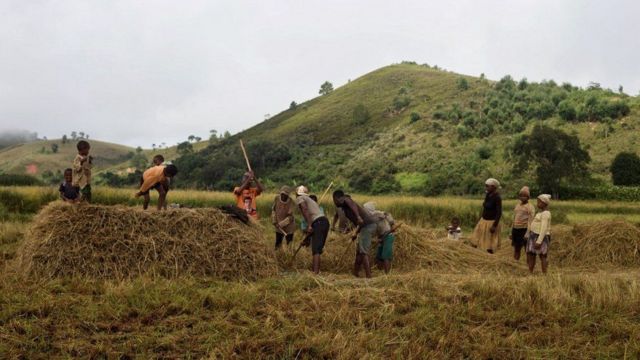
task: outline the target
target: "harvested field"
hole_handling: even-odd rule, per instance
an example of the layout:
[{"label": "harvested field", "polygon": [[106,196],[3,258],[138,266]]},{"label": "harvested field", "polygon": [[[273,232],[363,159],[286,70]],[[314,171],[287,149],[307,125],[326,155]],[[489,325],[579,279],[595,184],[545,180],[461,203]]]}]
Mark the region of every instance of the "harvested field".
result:
[{"label": "harvested field", "polygon": [[73,206],[57,202],[46,206],[34,219],[33,225],[18,253],[18,267],[21,273],[39,278],[56,277],[84,277],[96,279],[125,279],[143,275],[152,277],[207,276],[226,280],[237,279],[251,280],[277,274],[275,258],[266,250],[262,227],[255,225],[248,226],[229,217],[218,209],[179,209],[163,212],[154,212],[119,206]]}]

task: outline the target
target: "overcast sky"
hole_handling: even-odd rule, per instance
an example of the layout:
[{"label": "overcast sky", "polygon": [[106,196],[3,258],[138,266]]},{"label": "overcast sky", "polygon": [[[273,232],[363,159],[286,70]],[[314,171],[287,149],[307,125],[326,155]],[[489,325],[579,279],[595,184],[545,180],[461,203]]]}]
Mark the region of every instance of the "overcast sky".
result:
[{"label": "overcast sky", "polygon": [[210,129],[240,131],[263,120],[265,114],[277,114],[293,100],[300,102],[316,96],[321,83],[329,79],[336,87],[377,68],[404,60],[433,64],[456,72],[498,79],[506,74],[533,80],[552,79],[585,87],[592,80],[614,89],[623,84],[626,93],[637,95],[640,88],[640,48],[637,37],[640,32],[640,0],[594,1],[482,1],[478,0],[456,1],[348,1],[250,1],[48,1],[0,0],[0,129],[29,129],[51,138],[82,129],[93,138],[144,147],[165,142],[172,145],[192,134],[206,138]]}]

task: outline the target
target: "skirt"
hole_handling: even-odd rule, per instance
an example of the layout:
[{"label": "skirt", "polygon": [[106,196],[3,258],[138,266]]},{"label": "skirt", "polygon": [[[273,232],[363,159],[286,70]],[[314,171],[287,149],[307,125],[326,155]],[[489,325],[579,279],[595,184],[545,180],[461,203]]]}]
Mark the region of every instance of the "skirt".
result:
[{"label": "skirt", "polygon": [[480,219],[475,228],[472,235],[471,239],[471,243],[475,246],[481,249],[486,250],[497,250],[500,246],[500,234],[501,228],[500,223],[497,227],[495,232],[491,234],[490,230],[494,223],[494,220],[490,220]]},{"label": "skirt", "polygon": [[528,239],[527,238],[527,243],[526,250],[528,254],[541,255],[547,255],[549,245],[550,241],[550,235],[546,235],[543,240],[541,247],[538,249],[535,248],[535,243],[539,236],[538,234],[531,232]]}]

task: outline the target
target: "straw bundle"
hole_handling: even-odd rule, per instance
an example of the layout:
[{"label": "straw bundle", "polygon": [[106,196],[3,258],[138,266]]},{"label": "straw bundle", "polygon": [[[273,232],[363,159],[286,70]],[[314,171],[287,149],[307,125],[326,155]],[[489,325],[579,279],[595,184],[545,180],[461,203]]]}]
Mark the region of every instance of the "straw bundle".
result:
[{"label": "straw bundle", "polygon": [[583,266],[597,266],[603,264],[618,266],[640,266],[640,228],[624,220],[614,220],[575,225],[571,231],[561,231],[552,233],[551,251],[562,265]]},{"label": "straw bundle", "polygon": [[177,209],[161,212],[149,212],[122,206],[73,206],[61,203],[53,203],[42,210],[36,217],[22,247],[19,251],[18,267],[24,273],[39,277],[51,277],[76,276],[92,278],[121,279],[143,275],[173,278],[179,276],[209,276],[224,279],[256,279],[278,273],[275,260],[266,249],[261,227],[254,225],[247,226],[229,217],[217,209]]},{"label": "straw bundle", "polygon": [[[472,271],[504,271],[511,272],[523,270],[522,266],[504,257],[489,254],[485,252],[471,247],[460,241],[455,241],[444,239],[437,235],[438,231],[411,227],[405,225],[398,230],[393,247],[394,257],[392,262],[394,271],[410,271],[424,269],[440,272],[455,273],[466,273]],[[352,271],[355,254],[356,242],[350,240],[349,236],[332,233],[325,246],[321,261],[321,271],[328,273],[347,273]],[[278,259],[281,266],[286,269],[306,269],[310,267],[311,258],[309,249],[303,249],[297,256],[294,262],[290,263],[291,255],[285,252],[278,254]],[[370,257],[373,268],[374,264],[377,246],[372,246]]]}]

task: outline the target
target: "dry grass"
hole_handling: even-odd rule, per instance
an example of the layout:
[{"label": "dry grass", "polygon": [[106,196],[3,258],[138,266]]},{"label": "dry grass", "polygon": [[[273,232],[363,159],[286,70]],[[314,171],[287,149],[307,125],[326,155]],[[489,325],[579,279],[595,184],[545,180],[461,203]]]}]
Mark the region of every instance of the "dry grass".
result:
[{"label": "dry grass", "polygon": [[118,206],[74,206],[57,202],[49,205],[37,216],[23,246],[19,251],[19,268],[22,273],[38,277],[73,277],[78,276],[101,279],[124,279],[143,275],[168,277],[189,276],[209,276],[224,279],[253,279],[274,275],[277,271],[274,259],[266,250],[262,236],[262,229],[257,225],[248,226],[230,218],[216,208],[191,210],[183,209],[160,212],[152,212]]},{"label": "dry grass", "polygon": [[603,265],[633,267],[640,266],[640,230],[637,226],[623,220],[613,220],[575,225],[570,231],[565,227],[554,232],[552,236],[552,251],[558,262],[564,266],[582,266],[597,267]]}]

